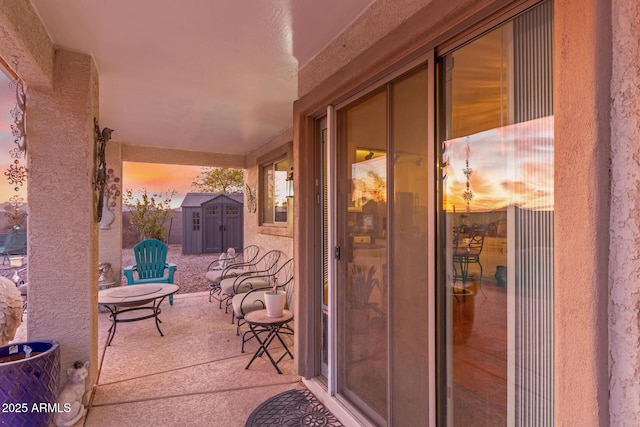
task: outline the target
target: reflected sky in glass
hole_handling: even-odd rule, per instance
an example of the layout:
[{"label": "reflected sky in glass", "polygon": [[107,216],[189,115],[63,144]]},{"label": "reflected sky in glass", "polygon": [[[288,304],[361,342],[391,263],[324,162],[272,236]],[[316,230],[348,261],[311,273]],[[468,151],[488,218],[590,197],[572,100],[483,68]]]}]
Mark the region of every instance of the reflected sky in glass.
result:
[{"label": "reflected sky in glass", "polygon": [[470,189],[473,194],[469,207],[473,211],[479,212],[505,209],[508,205],[515,205],[525,209],[544,210],[553,210],[554,185],[553,156],[554,149],[553,128],[554,116],[547,116],[542,118],[489,130],[467,136],[446,141],[443,157],[446,162],[444,185],[445,189],[444,204],[445,210],[451,212],[463,212],[467,210],[467,203],[463,197],[466,187],[467,178],[464,172],[467,158],[472,172],[469,177]]}]

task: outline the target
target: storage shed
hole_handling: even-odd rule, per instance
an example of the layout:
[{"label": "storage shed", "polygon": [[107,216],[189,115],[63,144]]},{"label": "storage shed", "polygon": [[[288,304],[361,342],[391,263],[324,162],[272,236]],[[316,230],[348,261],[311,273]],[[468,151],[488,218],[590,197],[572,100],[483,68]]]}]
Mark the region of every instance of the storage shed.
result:
[{"label": "storage shed", "polygon": [[188,193],[182,203],[182,254],[220,253],[226,251],[230,246],[239,251],[243,248],[243,194],[193,193]]}]

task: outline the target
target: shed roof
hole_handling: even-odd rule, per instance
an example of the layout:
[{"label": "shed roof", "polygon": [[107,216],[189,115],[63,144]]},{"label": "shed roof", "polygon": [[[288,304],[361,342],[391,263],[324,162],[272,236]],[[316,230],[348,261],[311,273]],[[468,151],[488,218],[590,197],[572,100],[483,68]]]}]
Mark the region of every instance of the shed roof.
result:
[{"label": "shed roof", "polygon": [[239,193],[226,194],[218,193],[187,193],[180,207],[199,207],[204,204],[220,197],[230,198],[232,200],[239,203],[243,203],[243,194]]}]

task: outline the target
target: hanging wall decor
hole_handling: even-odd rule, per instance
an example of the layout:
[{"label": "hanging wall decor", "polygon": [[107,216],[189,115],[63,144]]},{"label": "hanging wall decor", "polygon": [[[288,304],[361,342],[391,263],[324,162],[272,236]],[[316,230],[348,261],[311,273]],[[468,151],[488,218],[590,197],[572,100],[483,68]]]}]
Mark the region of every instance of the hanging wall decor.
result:
[{"label": "hanging wall decor", "polygon": [[107,176],[103,192],[103,202],[102,217],[100,223],[100,229],[109,229],[115,218],[115,214],[111,209],[117,207],[117,200],[121,194],[119,183],[120,183],[120,177],[115,176],[113,168],[109,168],[107,171]]},{"label": "hanging wall decor", "polygon": [[107,128],[100,130],[97,118],[94,118],[94,122],[95,152],[96,154],[94,166],[94,200],[96,205],[95,216],[95,222],[100,223],[102,219],[102,214],[104,203],[104,192],[107,179],[106,156],[106,143],[110,140],[113,129]]},{"label": "hanging wall decor", "polygon": [[247,208],[249,213],[255,213],[257,209],[256,200],[256,190],[254,185],[253,190],[252,190],[248,183],[246,186],[247,194],[246,192],[247,204]]},{"label": "hanging wall decor", "polygon": [[12,229],[17,231],[23,228],[27,213],[22,210],[21,206],[24,200],[19,193],[26,182],[27,178],[27,168],[23,163],[25,159],[26,147],[26,134],[25,130],[26,110],[26,96],[23,83],[19,78],[10,82],[10,87],[15,91],[16,103],[14,107],[10,112],[13,122],[10,126],[14,140],[14,145],[9,151],[10,156],[13,160],[12,162],[4,173],[16,194],[9,199],[9,206],[5,207],[5,215]]}]

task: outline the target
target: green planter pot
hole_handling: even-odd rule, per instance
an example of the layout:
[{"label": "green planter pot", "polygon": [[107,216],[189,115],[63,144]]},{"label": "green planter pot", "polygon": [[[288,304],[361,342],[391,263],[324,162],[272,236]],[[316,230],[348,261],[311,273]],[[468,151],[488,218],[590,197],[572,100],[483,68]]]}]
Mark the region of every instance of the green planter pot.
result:
[{"label": "green planter pot", "polygon": [[[48,426],[54,414],[57,397],[60,371],[60,353],[59,344],[54,341],[34,341],[7,345],[0,347],[0,402],[1,406],[0,426]],[[32,349],[31,357],[25,358],[24,345]]]}]

